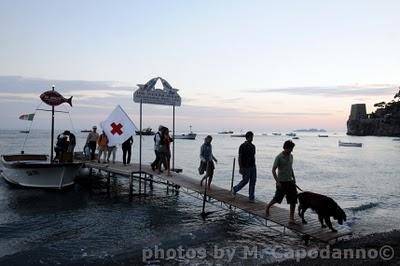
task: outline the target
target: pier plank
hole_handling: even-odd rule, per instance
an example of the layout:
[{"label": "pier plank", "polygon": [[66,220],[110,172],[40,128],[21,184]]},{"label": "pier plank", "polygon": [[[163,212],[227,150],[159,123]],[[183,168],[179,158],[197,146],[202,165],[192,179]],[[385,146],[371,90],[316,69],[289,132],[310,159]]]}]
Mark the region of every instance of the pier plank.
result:
[{"label": "pier plank", "polygon": [[[308,224],[302,224],[300,217],[296,216],[296,224],[289,224],[289,210],[274,205],[270,210],[269,216],[266,216],[265,209],[267,203],[257,200],[251,203],[246,196],[240,194],[232,195],[230,190],[213,185],[211,185],[211,189],[206,194],[211,198],[261,218],[271,221],[276,224],[286,227],[293,231],[313,238],[323,242],[327,242],[351,234],[351,230],[343,226],[336,226],[338,232],[332,232],[327,228],[322,228],[317,218],[306,216]],[[123,165],[120,161],[113,164],[104,164],[91,161],[82,161],[86,167],[100,170],[129,177],[133,174],[137,175],[141,172],[144,179],[144,173],[150,176],[157,177],[173,185],[177,185],[184,188],[204,195],[205,186],[200,186],[200,179],[196,179],[180,173],[172,172],[170,177],[166,172],[158,173],[152,170],[149,165],[142,165],[141,167],[137,164]]]}]

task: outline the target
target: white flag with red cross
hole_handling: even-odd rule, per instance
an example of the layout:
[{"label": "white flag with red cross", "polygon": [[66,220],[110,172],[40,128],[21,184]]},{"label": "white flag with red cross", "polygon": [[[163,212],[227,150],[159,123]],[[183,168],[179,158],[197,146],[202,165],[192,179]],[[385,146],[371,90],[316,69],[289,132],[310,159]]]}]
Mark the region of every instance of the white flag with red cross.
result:
[{"label": "white flag with red cross", "polygon": [[134,135],[137,128],[133,122],[119,104],[116,107],[106,120],[100,123],[103,130],[107,136],[109,141],[108,145],[111,146],[121,144],[129,138],[130,136]]}]

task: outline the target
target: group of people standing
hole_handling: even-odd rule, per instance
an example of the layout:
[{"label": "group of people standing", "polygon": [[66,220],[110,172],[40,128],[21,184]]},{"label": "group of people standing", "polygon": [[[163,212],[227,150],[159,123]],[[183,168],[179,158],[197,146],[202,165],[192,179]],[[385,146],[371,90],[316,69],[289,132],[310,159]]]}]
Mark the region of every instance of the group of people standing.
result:
[{"label": "group of people standing", "polygon": [[[90,160],[94,160],[95,158],[96,146],[99,152],[98,155],[98,164],[101,160],[102,155],[103,157],[102,163],[110,163],[110,158],[112,155],[112,163],[115,163],[117,147],[116,145],[109,145],[109,141],[107,136],[103,130],[100,136],[97,132],[97,127],[93,125],[92,131],[88,134],[85,145],[84,152],[90,156]],[[133,137],[131,136],[122,144],[123,156],[123,164],[125,165],[130,164],[131,158],[131,152],[133,141]]]},{"label": "group of people standing", "polygon": [[[276,203],[280,204],[285,196],[288,204],[290,205],[289,219],[289,223],[295,223],[294,217],[295,207],[297,203],[297,190],[296,181],[292,165],[293,165],[293,155],[291,154],[295,145],[291,140],[286,140],[283,145],[283,151],[278,154],[275,158],[272,170],[272,174],[276,183],[276,189],[275,194],[271,201],[266,205],[266,214],[268,217],[270,208]],[[245,134],[246,141],[239,146],[238,156],[239,172],[242,176],[242,180],[237,185],[233,187],[231,192],[233,196],[249,183],[249,202],[255,202],[255,187],[257,176],[255,155],[256,153],[256,148],[253,142],[254,133],[250,131]],[[212,137],[208,135],[205,139],[203,144],[200,149],[200,159],[199,174],[206,173],[201,180],[200,185],[202,186],[204,181],[208,178],[208,189],[210,189],[215,167],[214,164],[214,160],[217,164],[217,159],[213,156],[211,143]]]},{"label": "group of people standing", "polygon": [[171,158],[171,154],[170,145],[173,140],[169,134],[169,130],[168,128],[161,125],[160,125],[158,129],[158,131],[154,136],[154,144],[155,160],[151,163],[151,167],[153,171],[158,171],[158,173],[162,173],[162,164],[167,172],[167,176],[171,176],[171,163],[170,165]]},{"label": "group of people standing", "polygon": [[[266,205],[266,214],[269,215],[269,211],[272,206],[277,203],[281,203],[285,195],[288,204],[290,204],[290,212],[289,223],[294,223],[294,213],[297,202],[297,193],[296,182],[293,167],[293,155],[291,154],[295,145],[290,139],[283,144],[283,151],[276,156],[272,169],[272,174],[276,183],[276,189],[275,194],[271,201]],[[249,183],[249,202],[255,202],[255,188],[257,177],[256,162],[255,158],[256,152],[256,148],[253,143],[254,132],[248,131],[245,135],[246,141],[240,145],[238,152],[239,173],[242,175],[242,179],[238,184],[233,187],[231,192],[233,196]],[[162,174],[162,165],[169,176],[171,176],[171,165],[170,167],[171,154],[170,145],[173,140],[169,134],[169,128],[160,125],[157,132],[154,136],[154,145],[155,159],[151,164],[152,170]],[[92,131],[88,134],[85,147],[90,151],[90,159],[94,161],[96,148],[99,150],[98,160],[99,164],[103,154],[103,163],[109,162],[112,154],[112,162],[115,163],[115,155],[117,147],[108,145],[108,139],[104,131],[100,135],[96,132],[97,127],[93,126]],[[200,182],[201,187],[206,180],[208,189],[211,189],[211,183],[213,178],[215,166],[214,162],[219,163],[212,151],[212,136],[207,135],[200,149],[200,159],[199,174],[204,174]],[[131,160],[131,149],[133,142],[132,136],[122,144],[123,156],[123,165],[129,164]],[[75,145],[75,137],[71,138],[71,133],[65,131],[64,136],[69,134],[72,150]]]},{"label": "group of people standing", "polygon": [[60,162],[65,161],[72,161],[72,155],[74,151],[74,149],[76,145],[76,138],[74,134],[67,130],[65,130],[65,131],[57,136],[57,141],[54,149],[56,154],[54,159],[52,160]]}]

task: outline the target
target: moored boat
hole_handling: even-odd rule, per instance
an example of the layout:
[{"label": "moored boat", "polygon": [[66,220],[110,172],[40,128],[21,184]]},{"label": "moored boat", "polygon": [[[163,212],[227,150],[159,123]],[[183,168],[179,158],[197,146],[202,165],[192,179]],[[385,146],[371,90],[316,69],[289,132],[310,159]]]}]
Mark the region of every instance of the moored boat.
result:
[{"label": "moored boat", "polygon": [[190,132],[185,134],[175,135],[172,137],[175,139],[180,139],[195,140],[195,139],[197,135],[197,134],[192,132],[192,126],[190,126]]},{"label": "moored boat", "polygon": [[338,145],[344,147],[362,147],[362,143],[347,142],[343,142],[339,140]]},{"label": "moored boat", "polygon": [[51,163],[49,160],[47,155],[43,154],[15,154],[11,155],[1,155],[1,161],[3,168],[1,174],[6,181],[13,184],[27,187],[44,188],[56,188],[60,189],[74,184],[74,180],[82,164],[74,162],[56,163]]},{"label": "moored boat", "polygon": [[231,137],[245,137],[245,134],[232,134]]},{"label": "moored boat", "polygon": [[323,134],[319,134],[318,137],[328,137],[328,135]]},{"label": "moored boat", "polygon": [[20,154],[15,154],[1,155],[1,160],[0,160],[2,167],[1,175],[6,181],[10,183],[27,187],[44,188],[56,188],[60,189],[74,184],[74,180],[83,163],[73,162],[72,153],[65,153],[56,163],[53,158],[54,138],[54,117],[55,109],[54,107],[66,102],[72,106],[72,97],[68,99],[64,98],[62,95],[55,91],[53,85],[53,89],[45,92],[40,96],[41,100],[52,107],[51,110],[44,110],[52,112],[51,127],[51,137],[50,158],[44,154],[25,154],[22,150]]},{"label": "moored boat", "polygon": [[222,132],[218,132],[218,134],[232,134],[235,132],[231,131],[220,131]]},{"label": "moored boat", "polygon": [[[152,128],[148,127],[149,128],[142,129],[141,133],[142,137],[144,135],[153,135],[157,134],[153,131],[152,132]],[[136,135],[140,135],[140,130],[136,131],[135,130]]]}]

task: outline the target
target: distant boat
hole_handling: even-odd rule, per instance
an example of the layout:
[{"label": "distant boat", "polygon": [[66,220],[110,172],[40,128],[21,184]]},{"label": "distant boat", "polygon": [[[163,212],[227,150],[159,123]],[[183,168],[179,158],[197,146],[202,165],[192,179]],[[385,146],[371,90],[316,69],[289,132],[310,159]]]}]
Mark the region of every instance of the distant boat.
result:
[{"label": "distant boat", "polygon": [[268,136],[268,134],[267,133],[263,133],[260,135],[264,136]]},{"label": "distant boat", "polygon": [[25,133],[26,134],[30,132],[29,130],[22,130],[18,132],[23,133]]},{"label": "distant boat", "polygon": [[393,141],[400,141],[400,138],[395,138],[397,139],[393,139]]},{"label": "distant boat", "polygon": [[277,136],[281,136],[283,134],[274,132],[273,131],[272,135]]},{"label": "distant boat", "polygon": [[232,134],[235,132],[231,131],[220,131],[222,132],[218,132],[218,134]]},{"label": "distant boat", "polygon": [[232,134],[231,137],[245,137],[245,134]]},{"label": "distant boat", "polygon": [[288,136],[295,137],[296,135],[296,133],[292,132],[291,133],[287,133],[286,136]]},{"label": "distant boat", "polygon": [[298,140],[300,138],[296,136],[295,136],[291,139]]},{"label": "distant boat", "polygon": [[319,134],[318,137],[328,137],[328,135],[325,135]]},{"label": "distant boat", "polygon": [[[151,130],[153,129],[149,127],[148,128],[142,129],[142,135],[155,135],[155,132]],[[140,131],[135,131],[136,133],[136,135],[140,135]]]},{"label": "distant boat", "polygon": [[174,135],[174,139],[180,139],[195,140],[195,139],[197,135],[197,134],[192,132],[192,126],[190,126],[190,132],[186,134],[176,135]]},{"label": "distant boat", "polygon": [[362,147],[362,143],[345,142],[343,142],[339,140],[338,145],[344,147]]},{"label": "distant boat", "polygon": [[82,133],[88,133],[92,131],[93,130],[85,129],[80,131]]}]

